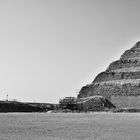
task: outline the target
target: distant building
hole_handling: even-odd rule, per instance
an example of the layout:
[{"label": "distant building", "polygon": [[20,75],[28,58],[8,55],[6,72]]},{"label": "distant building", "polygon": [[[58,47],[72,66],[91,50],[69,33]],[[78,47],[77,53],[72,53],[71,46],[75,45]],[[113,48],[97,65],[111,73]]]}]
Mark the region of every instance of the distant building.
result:
[{"label": "distant building", "polygon": [[69,109],[74,110],[76,106],[76,98],[74,97],[66,97],[64,98],[59,100],[59,108],[62,109]]}]

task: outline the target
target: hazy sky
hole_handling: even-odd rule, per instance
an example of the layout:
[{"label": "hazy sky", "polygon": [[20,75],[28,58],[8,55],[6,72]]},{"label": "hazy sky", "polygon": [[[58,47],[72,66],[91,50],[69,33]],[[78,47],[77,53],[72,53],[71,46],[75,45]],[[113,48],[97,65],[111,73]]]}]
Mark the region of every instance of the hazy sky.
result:
[{"label": "hazy sky", "polygon": [[119,59],[121,54],[127,49],[128,49],[134,45],[136,41],[140,40],[140,0],[0,0],[0,99],[5,99],[7,94],[9,95],[9,99],[17,99],[21,101],[26,101],[47,102],[58,103],[59,98],[67,96],[74,96],[76,97],[81,87],[92,82],[97,74],[107,68],[110,62]]}]

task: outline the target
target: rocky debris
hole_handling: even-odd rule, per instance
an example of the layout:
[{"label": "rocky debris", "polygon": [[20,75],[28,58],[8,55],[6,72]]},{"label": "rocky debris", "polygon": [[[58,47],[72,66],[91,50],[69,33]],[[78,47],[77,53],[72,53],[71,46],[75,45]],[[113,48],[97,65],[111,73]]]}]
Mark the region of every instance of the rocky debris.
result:
[{"label": "rocky debris", "polygon": [[112,94],[113,95],[118,96],[116,95],[123,96],[136,96],[140,95],[140,42],[138,42],[130,49],[125,51],[121,56],[119,60],[112,62],[106,70],[107,71],[102,72],[95,77],[94,81],[90,84],[83,87],[81,89],[79,93],[78,98],[81,98],[89,96],[101,95],[109,99],[111,99]]}]

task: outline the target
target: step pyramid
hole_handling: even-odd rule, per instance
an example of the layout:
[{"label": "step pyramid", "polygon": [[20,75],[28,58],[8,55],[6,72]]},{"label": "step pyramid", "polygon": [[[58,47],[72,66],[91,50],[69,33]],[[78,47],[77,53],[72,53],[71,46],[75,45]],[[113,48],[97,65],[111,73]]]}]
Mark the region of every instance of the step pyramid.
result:
[{"label": "step pyramid", "polygon": [[105,71],[100,73],[97,75],[92,83],[81,88],[81,89],[78,95],[78,98],[80,98],[97,95],[101,95],[111,100],[111,97],[132,97],[136,97],[140,95],[140,42],[138,42],[130,49],[125,51],[121,56],[119,60],[112,62],[109,66]]}]

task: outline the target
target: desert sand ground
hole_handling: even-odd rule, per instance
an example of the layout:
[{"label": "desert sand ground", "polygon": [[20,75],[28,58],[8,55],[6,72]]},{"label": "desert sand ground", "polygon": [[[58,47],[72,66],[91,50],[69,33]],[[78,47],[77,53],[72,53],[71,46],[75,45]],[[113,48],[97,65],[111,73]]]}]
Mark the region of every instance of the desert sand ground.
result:
[{"label": "desert sand ground", "polygon": [[1,113],[0,116],[0,140],[140,140],[140,113],[105,113],[70,113],[49,113],[51,114],[45,113]]}]

